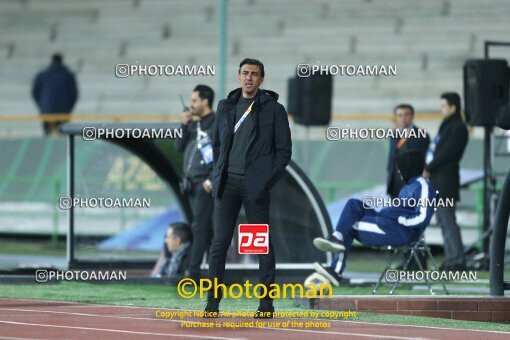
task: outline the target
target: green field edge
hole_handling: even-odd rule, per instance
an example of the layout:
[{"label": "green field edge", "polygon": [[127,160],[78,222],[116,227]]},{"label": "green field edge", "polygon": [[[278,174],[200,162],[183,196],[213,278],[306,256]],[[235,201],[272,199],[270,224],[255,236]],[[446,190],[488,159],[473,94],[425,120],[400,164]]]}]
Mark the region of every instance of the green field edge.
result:
[{"label": "green field edge", "polygon": [[[184,299],[179,296],[176,287],[169,286],[107,283],[99,284],[72,282],[62,282],[54,284],[0,284],[0,297],[54,301],[60,301],[128,306],[162,309],[202,310],[205,305],[205,298]],[[510,332],[510,325],[499,323],[455,320],[425,317],[357,312],[356,318],[350,318],[346,321],[416,326],[440,327],[444,328]],[[220,310],[229,311],[255,311],[259,301],[242,298],[240,299],[223,299]],[[306,308],[294,306],[295,302],[290,299],[275,300],[275,308],[280,311],[302,311]]]}]

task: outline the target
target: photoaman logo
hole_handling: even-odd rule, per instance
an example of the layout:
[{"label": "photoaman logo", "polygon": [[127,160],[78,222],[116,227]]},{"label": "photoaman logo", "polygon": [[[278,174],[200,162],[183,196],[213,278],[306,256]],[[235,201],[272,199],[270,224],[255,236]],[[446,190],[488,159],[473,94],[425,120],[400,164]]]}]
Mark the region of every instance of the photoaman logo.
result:
[{"label": "photoaman logo", "polygon": [[238,299],[243,297],[248,298],[262,299],[268,297],[274,299],[285,298],[321,298],[325,296],[332,297],[332,285],[329,283],[321,283],[314,281],[308,282],[304,284],[297,283],[271,284],[267,286],[261,283],[253,284],[247,279],[244,284],[236,283],[229,285],[218,283],[217,277],[212,280],[203,278],[197,281],[190,278],[185,278],[180,280],[177,286],[178,293],[182,298],[189,299],[198,295],[201,299],[211,290],[214,298],[218,298],[220,295],[226,298]]},{"label": "photoaman logo", "polygon": [[238,230],[238,250],[239,254],[269,254],[269,224],[240,224]]}]

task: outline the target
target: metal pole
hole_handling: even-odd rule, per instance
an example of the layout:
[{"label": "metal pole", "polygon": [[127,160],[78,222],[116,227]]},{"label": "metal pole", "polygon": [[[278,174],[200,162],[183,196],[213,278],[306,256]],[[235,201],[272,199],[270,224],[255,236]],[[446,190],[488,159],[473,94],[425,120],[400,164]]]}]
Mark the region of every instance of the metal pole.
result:
[{"label": "metal pole", "polygon": [[218,44],[219,48],[219,79],[218,90],[219,98],[226,98],[226,87],[227,55],[227,30],[228,0],[219,0],[218,6],[219,10],[219,40]]},{"label": "metal pole", "polygon": [[[59,212],[59,208],[56,204],[54,208],[53,221],[53,230],[51,239],[51,243],[54,247],[58,246],[58,236]],[[58,202],[61,188],[61,184],[60,179],[56,179],[54,188],[55,190],[55,201]]]},{"label": "metal pole", "polygon": [[[510,171],[502,188],[496,209],[493,231],[490,240],[489,280],[490,286],[490,294],[494,296],[504,296],[505,290],[510,290],[510,282],[504,281],[504,261],[506,240],[509,217],[510,217]],[[489,46],[510,46],[510,42],[484,41],[484,58],[489,60]],[[485,201],[487,176],[484,179],[484,204],[490,204],[490,198]],[[484,155],[484,163],[488,161],[492,165],[492,157]],[[484,224],[486,223],[485,219],[485,215],[487,208],[484,205]],[[495,180],[491,177],[492,184]],[[486,243],[484,239],[484,248]],[[488,127],[486,130],[486,136]],[[488,210],[490,213],[490,208]],[[489,222],[490,224],[490,215]],[[489,149],[490,152],[490,144]]]},{"label": "metal pole", "polygon": [[[491,144],[493,128],[489,126],[485,126],[484,131],[484,170],[483,193],[483,234],[487,233],[491,226],[491,198],[492,190],[489,186],[492,181],[492,153]],[[484,254],[484,258],[487,258],[489,251],[489,238],[484,238],[482,245],[482,250]],[[489,48],[492,42],[484,41],[484,58],[489,60]]]},{"label": "metal pole", "polygon": [[509,171],[501,191],[496,211],[495,217],[494,228],[490,242],[490,270],[489,274],[490,290],[490,294],[494,296],[503,296],[506,289],[510,289],[510,284],[504,281],[504,264],[505,246],[507,234],[508,223],[510,215],[510,173]]},{"label": "metal pole", "polygon": [[[67,258],[68,269],[72,268],[74,264],[74,209],[72,203],[68,212],[68,231],[66,240]],[[74,197],[74,135],[70,133],[68,140],[68,176],[67,180],[68,184],[68,197],[72,200]]]},{"label": "metal pole", "polygon": [[[484,170],[483,193],[483,231],[484,235],[489,229],[491,224],[491,196],[492,190],[490,186],[490,181],[492,181],[492,166],[491,147],[491,143],[492,127],[488,126],[485,126],[484,137]],[[489,250],[489,238],[484,238],[482,247],[485,258],[488,258]]]},{"label": "metal pole", "polygon": [[[125,211],[128,209],[120,209],[120,227],[121,231],[124,231],[125,230],[126,220]],[[126,187],[125,189],[126,183],[125,184],[124,174],[121,179],[121,198],[125,198],[126,196]]]}]

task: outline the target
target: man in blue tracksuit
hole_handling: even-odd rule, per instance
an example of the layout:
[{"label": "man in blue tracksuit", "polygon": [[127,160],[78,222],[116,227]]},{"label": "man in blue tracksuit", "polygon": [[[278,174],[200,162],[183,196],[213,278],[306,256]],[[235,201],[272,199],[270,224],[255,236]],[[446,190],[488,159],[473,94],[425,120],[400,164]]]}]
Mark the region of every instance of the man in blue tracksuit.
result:
[{"label": "man in blue tracksuit", "polygon": [[432,200],[436,197],[436,191],[422,175],[425,163],[423,152],[410,150],[396,156],[397,166],[405,185],[400,191],[398,198],[398,205],[384,208],[379,212],[364,207],[362,200],[350,199],[343,210],[335,230],[329,238],[315,238],[313,242],[316,247],[323,251],[329,251],[334,253],[333,260],[329,268],[315,262],[315,270],[327,277],[334,285],[338,286],[343,273],[353,240],[356,239],[367,246],[381,246],[388,245],[399,246],[408,244],[416,240],[428,225],[434,212],[433,204],[423,204]]}]

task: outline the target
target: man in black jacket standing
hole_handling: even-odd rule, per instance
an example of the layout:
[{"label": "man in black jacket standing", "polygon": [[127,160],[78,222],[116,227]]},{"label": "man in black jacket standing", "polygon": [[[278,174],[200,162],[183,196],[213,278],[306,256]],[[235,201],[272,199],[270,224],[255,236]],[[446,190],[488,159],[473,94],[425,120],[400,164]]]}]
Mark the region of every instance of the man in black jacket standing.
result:
[{"label": "man in black jacket standing", "polygon": [[[426,138],[415,137],[401,138],[394,138],[390,139],[390,148],[387,169],[387,193],[393,198],[398,197],[400,190],[404,185],[400,175],[397,170],[396,161],[396,156],[401,153],[410,150],[418,150],[423,154],[424,160],[430,142],[430,138],[427,132]],[[419,136],[418,132],[419,128],[413,123],[415,110],[411,104],[398,104],[394,110],[394,114],[397,130],[404,131],[414,130],[415,135]]]},{"label": "man in black jacket standing", "polygon": [[[457,203],[460,199],[460,185],[459,164],[468,141],[468,131],[461,115],[461,103],[460,96],[453,92],[449,92],[441,94],[441,112],[444,117],[436,137],[427,154],[426,165],[423,176],[430,179],[432,184],[439,192],[438,197],[445,199],[452,199]],[[436,218],[441,227],[443,233],[445,258],[443,265],[441,266],[442,270],[465,270],[465,258],[460,229],[456,221],[455,204],[453,206],[437,207]]]},{"label": "man in black jacket standing", "polygon": [[[291,137],[287,115],[285,108],[277,102],[278,96],[275,92],[259,89],[264,79],[264,65],[257,59],[244,59],[239,65],[238,78],[241,87],[229,93],[228,97],[218,103],[216,128],[213,137],[214,162],[212,182],[214,202],[214,235],[210,251],[209,274],[211,280],[217,279],[219,284],[223,282],[227,252],[231,243],[241,205],[244,207],[248,223],[259,224],[269,224],[270,190],[282,175],[291,158]],[[275,257],[273,247],[269,236],[269,254],[258,255],[260,283],[264,284],[268,292],[275,281]],[[255,317],[274,317],[274,310],[272,299],[267,296],[261,299]],[[221,298],[221,288],[216,298],[213,291],[209,290],[208,301],[205,310],[207,316],[215,316],[218,311]]]},{"label": "man in black jacket standing", "polygon": [[[197,280],[200,276],[200,267],[204,253],[209,249],[212,237],[213,229],[212,223],[213,205],[211,177],[213,162],[211,136],[216,115],[212,109],[214,98],[214,91],[207,85],[197,85],[192,92],[190,109],[183,113],[181,126],[183,137],[174,141],[178,152],[184,152],[183,175],[181,182],[181,188],[182,194],[188,197],[192,211],[191,229],[193,236],[189,264],[186,270],[186,276]],[[193,115],[197,119],[192,119]]]},{"label": "man in black jacket standing", "polygon": [[[38,74],[34,81],[32,89],[32,96],[38,107],[41,115],[50,114],[70,114],[78,98],[78,90],[76,80],[74,75],[63,63],[63,56],[57,53],[52,56],[52,62],[50,66]],[[43,127],[45,135],[51,135],[56,133],[61,122],[43,122]]]},{"label": "man in black jacket standing", "polygon": [[[430,143],[430,138],[427,132],[426,138],[421,138],[418,132],[419,128],[413,123],[415,111],[412,105],[406,103],[397,105],[394,109],[395,122],[397,130],[402,131],[408,131],[413,130],[417,137],[412,136],[410,132],[406,137],[398,138],[391,138],[387,169],[387,193],[392,198],[398,197],[400,191],[405,184],[397,168],[396,160],[398,155],[409,150],[418,150],[423,156],[424,160]],[[427,258],[420,251],[417,255],[423,268],[427,268]],[[419,266],[413,257],[408,265],[407,269],[412,270],[418,270]],[[411,251],[407,251],[404,255],[404,259],[408,258]],[[404,268],[404,260],[399,266],[399,268]]]}]

